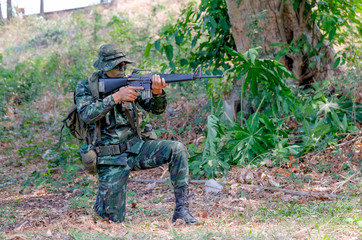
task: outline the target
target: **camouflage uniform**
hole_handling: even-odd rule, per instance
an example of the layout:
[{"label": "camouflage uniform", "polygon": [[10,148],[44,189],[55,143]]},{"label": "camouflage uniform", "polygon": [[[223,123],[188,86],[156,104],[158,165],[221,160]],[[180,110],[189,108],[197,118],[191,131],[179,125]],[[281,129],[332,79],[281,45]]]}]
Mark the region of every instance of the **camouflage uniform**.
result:
[{"label": "camouflage uniform", "polygon": [[[89,88],[88,80],[84,80],[77,84],[75,98],[77,109],[83,121],[90,125],[92,132],[95,127],[95,122],[99,120],[101,128],[101,141],[97,141],[97,146],[106,146],[132,142],[132,144],[122,155],[104,156],[98,157],[97,166],[99,179],[98,192],[94,210],[102,217],[106,217],[113,221],[120,222],[125,219],[126,189],[127,182],[130,171],[154,168],[168,162],[172,185],[176,188],[187,188],[188,184],[188,170],[187,153],[183,144],[175,141],[157,140],[152,140],[144,141],[139,139],[136,132],[132,128],[130,123],[125,113],[126,107],[132,115],[133,120],[137,121],[137,111],[133,108],[134,104],[127,102],[116,104],[111,94],[103,99],[94,99]],[[124,61],[130,63],[131,61],[118,49],[116,45],[103,45],[100,50],[99,59],[95,62],[94,66],[99,69],[106,71],[113,69],[116,65]],[[160,114],[164,112],[166,107],[166,95],[163,90],[161,95],[155,95],[150,99],[144,100],[139,96],[135,102],[146,111],[156,114]],[[97,74],[102,78],[106,78],[102,71]]]}]

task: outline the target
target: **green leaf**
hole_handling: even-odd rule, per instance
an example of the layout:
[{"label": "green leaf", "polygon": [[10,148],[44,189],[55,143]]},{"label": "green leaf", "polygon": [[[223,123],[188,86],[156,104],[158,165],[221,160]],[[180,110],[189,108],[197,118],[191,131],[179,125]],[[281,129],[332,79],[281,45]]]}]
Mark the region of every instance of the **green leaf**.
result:
[{"label": "green leaf", "polygon": [[245,83],[244,81],[242,92],[243,91],[245,92],[248,87],[249,84],[252,79],[252,75],[253,75],[252,71],[249,71],[245,79]]},{"label": "green leaf", "polygon": [[337,115],[334,110],[333,112],[332,110],[331,115],[334,122],[334,124],[336,124],[340,130],[341,129],[343,128],[342,124]]},{"label": "green leaf", "polygon": [[[250,85],[251,89],[253,94],[256,95],[258,94],[258,83],[257,79],[256,74],[252,74]],[[250,71],[249,75],[251,73]]]},{"label": "green leaf", "polygon": [[155,41],[154,45],[156,50],[159,51],[160,51],[161,47],[161,40],[160,39],[156,41]]},{"label": "green leaf", "polygon": [[173,54],[173,46],[171,45],[167,45],[165,46],[164,47],[164,51],[165,49],[166,56],[169,61],[172,61],[174,55]]},{"label": "green leaf", "polygon": [[248,54],[250,57],[251,62],[254,66],[255,63],[255,60],[258,55],[258,52],[254,49],[250,49],[248,52]]},{"label": "green leaf", "polygon": [[329,40],[331,43],[336,33],[336,29],[337,30],[335,26],[334,28],[332,28],[329,32]]},{"label": "green leaf", "polygon": [[207,5],[208,7],[208,0],[202,0],[202,6],[206,7]]},{"label": "green leaf", "polygon": [[324,45],[322,41],[320,42],[316,45],[317,50],[318,49],[320,48],[323,47],[323,45]]},{"label": "green leaf", "polygon": [[180,60],[180,64],[183,66],[189,65],[189,61],[186,59],[184,58]]},{"label": "green leaf", "polygon": [[202,159],[204,159],[208,156],[211,156],[216,154],[218,143],[219,145],[220,140],[218,136],[218,132],[217,131],[219,122],[219,118],[212,114],[208,117],[207,123],[207,127],[208,133],[206,138],[205,145],[203,153]]},{"label": "green leaf", "polygon": [[220,20],[220,24],[222,28],[224,31],[228,31],[230,28],[230,27],[227,23],[224,18],[221,18]]},{"label": "green leaf", "polygon": [[231,56],[240,57],[242,56],[244,58],[239,52],[237,52],[233,49],[229,47],[226,47],[226,49]]},{"label": "green leaf", "polygon": [[308,121],[304,118],[303,123],[303,128],[306,134],[306,135],[311,136],[312,136],[313,133],[309,125]]},{"label": "green leaf", "polygon": [[259,124],[259,120],[260,114],[261,113],[257,112],[253,114],[252,119],[251,125],[251,129],[250,129],[252,133],[255,133]]},{"label": "green leaf", "polygon": [[333,68],[337,68],[340,63],[341,59],[341,57],[338,57],[335,62],[333,66]]},{"label": "green leaf", "polygon": [[295,0],[293,6],[294,11],[296,12],[298,10],[299,6],[299,0]]},{"label": "green leaf", "polygon": [[179,45],[183,43],[183,37],[178,35],[175,37],[176,44]]},{"label": "green leaf", "polygon": [[271,43],[273,44],[269,44],[269,46],[274,47],[278,47],[278,48],[284,45],[283,43]]},{"label": "green leaf", "polygon": [[347,118],[346,114],[344,114],[342,122],[342,129],[345,134],[347,131],[348,125]]},{"label": "green leaf", "polygon": [[275,57],[275,60],[279,61],[278,60],[282,57],[286,55],[282,52],[282,51],[278,51]]},{"label": "green leaf", "polygon": [[215,29],[219,26],[218,25],[215,20],[214,18],[210,17],[210,22],[213,28]]},{"label": "green leaf", "polygon": [[192,41],[191,48],[195,47],[196,43],[198,39],[197,36],[195,36]]},{"label": "green leaf", "polygon": [[360,13],[362,13],[362,4],[358,4],[357,7],[356,11]]},{"label": "green leaf", "polygon": [[148,43],[146,49],[145,48],[145,53],[144,54],[145,58],[149,58],[150,52],[152,45],[153,44]]}]

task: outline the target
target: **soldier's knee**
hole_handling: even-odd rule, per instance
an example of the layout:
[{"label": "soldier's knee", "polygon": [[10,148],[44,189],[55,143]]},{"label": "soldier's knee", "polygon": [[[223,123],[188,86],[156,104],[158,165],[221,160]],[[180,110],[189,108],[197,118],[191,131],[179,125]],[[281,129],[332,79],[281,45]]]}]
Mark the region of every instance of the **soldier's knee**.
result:
[{"label": "soldier's knee", "polygon": [[180,152],[185,152],[186,154],[186,148],[183,143],[175,141],[174,140],[174,145],[173,143],[174,147],[173,145],[175,151]]}]

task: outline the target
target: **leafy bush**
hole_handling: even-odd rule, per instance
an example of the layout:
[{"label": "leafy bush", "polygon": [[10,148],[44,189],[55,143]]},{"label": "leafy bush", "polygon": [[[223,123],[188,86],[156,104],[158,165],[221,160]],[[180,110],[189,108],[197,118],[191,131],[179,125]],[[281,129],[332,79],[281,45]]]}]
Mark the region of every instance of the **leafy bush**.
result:
[{"label": "leafy bush", "polygon": [[[215,1],[203,0],[198,7],[193,2],[186,6],[176,24],[165,26],[158,40],[148,46],[144,56],[149,57],[155,50],[165,57],[161,66],[163,70],[167,68],[176,71],[191,69],[199,65],[206,67],[207,71],[217,74],[222,70],[227,72],[227,77],[224,81],[216,82],[210,79],[205,86],[209,96],[216,104],[239,80],[241,84],[239,91],[241,102],[241,109],[238,123],[226,120],[221,114],[212,113],[208,118],[206,136],[202,151],[196,152],[190,159],[190,170],[198,176],[216,177],[227,174],[230,164],[243,165],[253,163],[258,164],[264,162],[263,160],[272,158],[275,165],[289,160],[290,155],[297,157],[309,152],[322,150],[344,137],[343,133],[359,131],[356,125],[361,119],[361,104],[356,102],[357,94],[347,90],[353,85],[355,90],[361,80],[359,73],[355,79],[337,78],[313,84],[312,88],[306,89],[287,85],[286,80],[294,77],[286,67],[271,59],[259,59],[257,46],[243,54],[233,51],[236,49],[231,32],[225,0]],[[309,19],[322,29],[322,39],[334,43],[351,45],[359,34],[354,32],[356,28],[361,32],[356,20],[358,15],[353,11],[355,2],[338,2],[332,0],[318,2],[306,3]],[[323,57],[320,44],[315,48],[308,45],[304,35],[300,39],[296,39],[291,43],[284,46],[284,50],[276,54],[277,60],[289,52],[295,53],[306,50],[312,60],[309,67],[313,67],[313,61]],[[359,46],[351,47],[341,52],[342,57],[336,58],[335,67],[348,61],[353,62],[358,70],[358,58]],[[250,40],[257,39],[257,25],[250,22]],[[249,118],[243,119],[249,109],[243,109],[242,102],[246,100],[253,105]],[[295,11],[299,6],[300,1],[294,1]],[[346,32],[354,33],[346,39]],[[343,11],[337,11],[340,6]]]},{"label": "leafy bush", "polygon": [[[334,83],[334,90],[330,91],[329,87],[334,80],[313,84],[314,90],[308,89],[297,89],[293,90],[286,85],[285,79],[292,76],[285,67],[274,60],[258,58],[256,49],[251,49],[243,55],[228,48],[235,67],[228,70],[239,78],[243,78],[243,84],[241,90],[241,100],[247,91],[258,105],[255,112],[250,115],[248,119],[241,118],[240,124],[223,120],[219,109],[219,114],[212,113],[208,118],[206,139],[203,151],[190,157],[192,173],[200,176],[217,177],[226,174],[229,168],[229,164],[236,165],[258,164],[265,161],[263,160],[272,158],[274,165],[290,161],[290,155],[298,157],[313,150],[318,151],[325,149],[328,145],[336,144],[338,140],[345,136],[340,133],[356,132],[360,131],[355,124],[362,119],[361,104],[355,102],[355,94],[351,91],[341,94],[344,82]],[[287,124],[292,121],[297,126],[292,130]]]},{"label": "leafy bush", "polygon": [[[226,2],[223,0],[212,1],[206,0],[198,4],[192,1],[183,9],[180,16],[175,24],[168,24],[164,26],[159,34],[160,38],[147,46],[145,53],[146,58],[153,57],[156,53],[161,54],[161,71],[168,69],[175,72],[195,70],[200,65],[206,73],[217,75],[232,67],[228,61],[232,58],[226,48],[235,48],[235,44],[231,32],[231,27],[227,12]],[[208,80],[205,85],[209,97],[216,99],[220,98],[220,92],[224,93],[230,91],[232,84],[229,78],[224,81],[217,79]]]}]

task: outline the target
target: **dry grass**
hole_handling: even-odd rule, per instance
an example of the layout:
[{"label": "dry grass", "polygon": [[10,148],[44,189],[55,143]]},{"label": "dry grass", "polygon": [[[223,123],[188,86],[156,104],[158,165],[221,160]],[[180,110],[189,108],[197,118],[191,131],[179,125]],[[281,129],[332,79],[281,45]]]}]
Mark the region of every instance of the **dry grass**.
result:
[{"label": "dry grass", "polygon": [[[18,63],[35,56],[45,56],[50,53],[62,53],[69,45],[73,44],[72,34],[79,29],[74,29],[74,22],[82,18],[80,14],[85,11],[81,10],[78,14],[73,12],[66,12],[58,14],[53,14],[50,18],[46,20],[42,17],[34,15],[24,18],[16,18],[12,20],[11,24],[0,26],[1,35],[0,36],[0,53],[4,58],[4,63],[9,67],[13,67]],[[92,36],[93,26],[87,25],[87,22],[91,22],[94,18],[95,11],[101,14],[104,24],[108,22],[112,19],[113,16],[126,17],[134,24],[136,32],[142,30],[145,26],[149,26],[150,37],[155,37],[165,22],[177,17],[183,5],[189,1],[172,1],[160,0],[156,1],[150,0],[139,0],[137,1],[125,1],[119,2],[112,8],[105,8],[101,6],[90,7],[84,14],[83,27],[82,31],[85,33],[83,42],[92,41]],[[44,37],[44,33],[53,31],[57,29],[67,31],[61,45],[55,44],[41,44],[35,45],[30,43],[35,40],[40,41]],[[101,44],[110,42],[109,31],[103,24],[104,30],[100,30],[103,40]],[[132,38],[124,45],[130,45],[134,44]]]},{"label": "dry grass", "polygon": [[[201,223],[194,225],[186,225],[182,222],[170,223],[174,205],[172,191],[167,185],[161,184],[153,188],[147,187],[146,184],[130,182],[127,189],[135,193],[135,200],[127,205],[127,220],[123,223],[113,223],[95,216],[91,208],[73,209],[68,201],[75,193],[54,194],[47,192],[45,187],[40,187],[20,196],[15,195],[6,197],[1,196],[0,206],[2,210],[8,207],[7,217],[3,215],[0,219],[4,223],[5,229],[2,236],[8,239],[41,239],[45,238],[60,239],[200,239],[324,239],[359,239],[360,230],[357,224],[347,224],[343,219],[351,213],[361,217],[360,207],[360,200],[354,199],[350,201],[335,203],[329,200],[320,202],[315,199],[299,199],[309,203],[298,205],[293,209],[298,213],[293,214],[282,211],[289,209],[294,198],[290,195],[288,200],[278,200],[278,195],[274,195],[268,192],[248,192],[250,198],[236,198],[231,196],[227,187],[218,195],[205,194],[204,186],[191,186],[191,196],[190,207]],[[162,174],[163,169],[159,168],[154,170],[140,172],[141,176],[135,173],[135,177],[143,177],[148,174],[156,178]],[[336,213],[332,215],[326,210],[329,206]],[[324,209],[325,213],[320,213]]]}]

